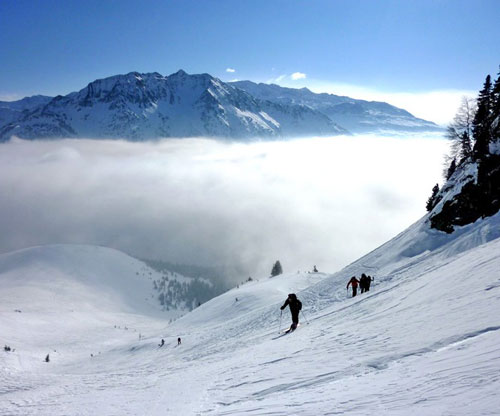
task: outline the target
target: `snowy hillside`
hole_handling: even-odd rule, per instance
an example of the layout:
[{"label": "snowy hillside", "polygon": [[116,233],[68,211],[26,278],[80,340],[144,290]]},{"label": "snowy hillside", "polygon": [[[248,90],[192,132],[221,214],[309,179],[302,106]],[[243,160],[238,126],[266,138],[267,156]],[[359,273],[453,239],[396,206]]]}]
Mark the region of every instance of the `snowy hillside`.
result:
[{"label": "snowy hillside", "polygon": [[442,129],[434,123],[415,117],[405,110],[396,107],[384,102],[367,101],[325,93],[317,94],[306,88],[298,89],[281,87],[274,84],[254,83],[250,81],[238,81],[231,84],[246,91],[257,98],[284,105],[294,104],[308,107],[328,116],[331,120],[353,133],[377,133],[431,131],[438,131]]},{"label": "snowy hillside", "polygon": [[312,109],[297,105],[275,105],[260,102],[246,92],[207,74],[190,75],[181,70],[167,77],[156,73],[141,74],[136,72],[97,80],[78,92],[56,97],[33,111],[0,127],[0,140],[7,140],[13,135],[26,139],[72,137],[103,138],[125,138],[133,140],[154,139],[164,137],[195,137],[199,136],[241,138],[342,134],[347,132],[324,115]]},{"label": "snowy hillside", "polygon": [[[144,297],[148,286],[133,271],[137,266],[131,258],[117,254],[106,259],[109,280],[92,279],[83,281],[72,255],[46,261],[51,251],[40,256],[38,250],[3,255],[0,260],[0,341],[16,350],[1,354],[0,393],[0,414],[17,415],[165,415],[330,415],[495,415],[500,407],[500,318],[500,213],[447,234],[429,228],[427,216],[393,239],[336,274],[296,272],[246,283],[204,304],[168,326]],[[279,308],[289,292],[295,292],[304,304],[299,330],[287,336],[277,333],[291,322],[288,308],[281,317]],[[370,292],[351,298],[345,290],[349,277],[364,272],[376,277]],[[83,258],[96,260],[88,270],[102,271],[104,260],[100,249],[86,247]],[[135,286],[129,292],[121,276]],[[57,274],[46,264],[59,264]],[[167,341],[164,347],[157,347],[161,337]],[[50,363],[43,361],[50,352]]]},{"label": "snowy hillside", "polygon": [[[12,329],[26,325],[29,329],[29,339],[22,340],[22,344],[35,345],[39,341],[57,345],[83,329],[88,334],[113,324],[119,324],[123,317],[132,317],[144,315],[154,317],[164,322],[178,317],[190,311],[194,305],[186,300],[186,295],[197,280],[171,272],[167,276],[152,269],[142,262],[115,250],[93,246],[68,245],[39,246],[0,256],[0,290],[2,294],[2,325]],[[161,286],[158,282],[166,282],[171,284]],[[16,343],[15,338],[9,342]]]}]

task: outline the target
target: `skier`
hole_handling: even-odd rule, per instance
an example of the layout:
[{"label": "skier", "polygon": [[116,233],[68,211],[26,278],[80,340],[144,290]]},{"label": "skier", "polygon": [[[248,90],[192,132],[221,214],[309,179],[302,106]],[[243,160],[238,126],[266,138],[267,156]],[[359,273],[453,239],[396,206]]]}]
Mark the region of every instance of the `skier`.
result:
[{"label": "skier", "polygon": [[292,323],[290,327],[286,332],[294,331],[297,327],[299,322],[299,313],[302,307],[301,301],[297,299],[296,294],[291,293],[288,296],[284,304],[279,308],[282,310],[287,306],[289,306],[292,317]]},{"label": "skier", "polygon": [[357,293],[357,287],[360,282],[359,281],[355,276],[353,276],[348,283],[346,287],[348,290],[349,285],[352,285],[352,289],[353,293],[352,297],[355,297]]},{"label": "skier", "polygon": [[371,282],[374,281],[374,278],[370,277],[372,276],[367,276],[366,284],[365,287],[365,291],[369,291],[370,289]]},{"label": "skier", "polygon": [[181,339],[182,338],[178,337],[178,344],[176,345],[181,345]]},{"label": "skier", "polygon": [[359,280],[360,290],[361,288],[361,293],[363,293],[369,290],[368,288],[369,284],[368,282],[368,278],[363,272]]},{"label": "skier", "polygon": [[161,343],[159,344],[159,348],[160,347],[164,346],[165,342],[164,339],[161,339]]},{"label": "skier", "polygon": [[314,273],[317,273],[318,271],[317,267],[315,266],[317,265],[314,265],[313,270]]},{"label": "skier", "polygon": [[45,358],[45,362],[50,362],[50,358],[48,353],[47,356]]}]

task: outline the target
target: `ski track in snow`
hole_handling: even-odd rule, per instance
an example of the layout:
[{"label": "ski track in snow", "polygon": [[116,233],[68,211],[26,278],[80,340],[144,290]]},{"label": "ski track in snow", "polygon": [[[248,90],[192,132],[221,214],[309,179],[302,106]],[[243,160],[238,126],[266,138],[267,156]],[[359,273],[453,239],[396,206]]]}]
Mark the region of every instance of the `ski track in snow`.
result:
[{"label": "ski track in snow", "polygon": [[[5,342],[15,347],[15,351],[0,354],[0,414],[12,416],[45,415],[269,415],[496,415],[500,406],[500,283],[500,239],[464,248],[468,241],[465,233],[460,244],[451,241],[440,248],[410,257],[400,256],[391,261],[383,261],[397,251],[393,246],[383,247],[336,274],[293,274],[248,283],[219,296],[169,326],[159,318],[124,310],[85,309],[83,304],[60,305],[64,311],[82,307],[77,318],[71,321],[74,331],[54,320],[52,333],[32,333],[36,326],[23,327],[22,323],[36,318],[42,322],[52,315],[43,312],[43,299],[39,299],[37,310],[29,311],[29,299],[19,307],[24,312],[14,313],[14,303],[1,297],[0,322]],[[300,327],[292,333],[279,337],[280,316],[279,307],[290,291],[296,292],[304,304]],[[363,271],[376,275],[371,291],[353,298],[347,296],[345,285],[350,276]],[[290,325],[289,308],[282,313],[281,330]],[[395,239],[401,245],[415,237],[410,232]],[[498,215],[481,226],[499,227],[500,219]],[[119,330],[112,326],[115,321],[135,330]],[[165,346],[158,348],[160,338],[167,340]],[[50,351],[51,363],[42,361]],[[177,346],[177,336],[182,336],[182,344]],[[139,341],[136,332],[142,333],[145,337]]]}]

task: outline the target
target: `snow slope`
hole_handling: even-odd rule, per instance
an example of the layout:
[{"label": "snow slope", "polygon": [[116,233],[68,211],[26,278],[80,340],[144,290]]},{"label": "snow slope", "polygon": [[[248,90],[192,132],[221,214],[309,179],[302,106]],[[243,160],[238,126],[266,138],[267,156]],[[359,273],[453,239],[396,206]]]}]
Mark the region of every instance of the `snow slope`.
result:
[{"label": "snow slope", "polygon": [[[175,319],[190,310],[178,300],[179,308],[166,311],[161,306],[152,282],[163,276],[141,262],[118,251],[102,247],[74,245],[51,245],[31,248],[0,256],[0,287],[2,303],[0,307],[2,334],[6,339],[4,343],[32,352],[42,349],[56,349],[61,345],[82,345],[82,351],[113,339],[115,335],[107,334],[100,336],[104,328],[119,326],[124,330],[134,332],[134,337],[138,337],[137,328],[147,315],[149,321],[164,325],[165,320]],[[182,282],[192,279],[174,274],[170,279]],[[128,323],[128,329],[122,324],[123,320]],[[24,330],[17,334],[19,328]]]},{"label": "snow slope", "polygon": [[[109,322],[93,326],[93,308],[100,303],[98,295],[82,313],[81,320],[72,321],[72,331],[39,334],[37,343],[30,343],[31,329],[40,320],[55,322],[51,312],[57,306],[41,298],[35,310],[29,311],[27,298],[23,313],[13,312],[28,287],[40,291],[51,279],[30,265],[31,277],[27,286],[24,253],[3,256],[0,262],[0,341],[15,347],[15,351],[1,354],[0,397],[0,415],[164,415],[332,415],[495,415],[500,407],[500,250],[500,213],[448,234],[429,229],[426,217],[387,243],[335,274],[297,272],[246,283],[210,301],[169,325],[162,323],[142,305],[135,315],[129,308],[134,298],[114,303],[116,310],[100,309]],[[296,292],[304,305],[300,329],[289,335],[280,335],[280,306],[289,292]],[[376,277],[371,291],[353,298],[347,296],[345,286],[351,275],[366,272]],[[145,338],[111,327],[120,315],[122,325],[139,325]],[[57,350],[49,364],[42,361],[50,346]],[[58,305],[57,321],[72,314]],[[290,323],[288,308],[282,314],[281,329]],[[86,330],[85,344],[74,334]],[[157,343],[162,336],[167,344],[159,349]],[[116,283],[115,277],[109,277],[110,286]],[[182,336],[182,344],[177,346],[177,336]],[[61,259],[52,259],[53,264],[60,265]],[[90,358],[89,351],[101,351]],[[100,281],[99,292],[107,285]]]}]

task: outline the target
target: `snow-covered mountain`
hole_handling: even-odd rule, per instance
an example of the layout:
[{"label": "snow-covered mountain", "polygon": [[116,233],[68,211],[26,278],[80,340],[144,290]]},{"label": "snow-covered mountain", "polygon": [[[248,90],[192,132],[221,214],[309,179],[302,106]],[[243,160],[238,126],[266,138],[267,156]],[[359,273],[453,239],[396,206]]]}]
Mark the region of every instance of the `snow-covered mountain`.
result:
[{"label": "snow-covered mountain", "polygon": [[29,97],[15,102],[0,102],[0,141],[4,141],[13,136],[29,139],[71,137],[104,138],[123,138],[133,140],[142,140],[166,137],[193,137],[200,136],[242,139],[246,138],[320,136],[355,133],[371,133],[437,131],[442,129],[431,122],[416,118],[406,111],[382,102],[371,102],[328,94],[315,94],[306,88],[294,89],[247,81],[226,83],[208,74],[190,75],[181,70],[168,76],[152,73],[142,74],[135,72],[96,80],[80,91],[54,98],[42,96]]},{"label": "snow-covered mountain", "polygon": [[52,97],[37,95],[30,97],[26,97],[20,100],[8,102],[0,101],[0,128],[22,118],[26,117],[30,112],[38,107],[45,105],[52,100]]},{"label": "snow-covered mountain", "polygon": [[384,102],[368,101],[355,99],[348,97],[325,93],[317,94],[306,88],[299,89],[287,88],[272,84],[256,83],[249,81],[238,81],[230,83],[246,91],[256,98],[284,105],[298,105],[305,106],[323,113],[336,123],[353,133],[415,132],[420,131],[439,131],[443,129],[432,122],[417,118],[405,110],[396,107]]},{"label": "snow-covered mountain", "polygon": [[[106,415],[239,415],[291,414],[312,415],[340,414],[351,415],[494,415],[500,407],[500,322],[497,313],[500,309],[500,213],[457,228],[452,234],[430,229],[428,215],[390,241],[335,274],[297,272],[250,281],[213,299],[169,325],[148,297],[151,281],[139,273],[143,264],[116,251],[95,247],[65,246],[31,249],[0,256],[0,342],[12,349],[0,354],[0,414],[23,415],[101,414]],[[288,308],[281,313],[279,308],[289,292],[297,293],[303,304],[300,329],[288,336],[277,333],[291,322]],[[350,277],[365,272],[376,278],[370,291],[352,298],[345,288]],[[163,337],[166,346],[157,347]],[[43,362],[48,353],[51,362]]]},{"label": "snow-covered mountain", "polygon": [[154,139],[164,137],[191,137],[200,136],[232,138],[272,137],[346,134],[345,130],[334,123],[325,115],[309,107],[262,102],[244,91],[207,74],[190,75],[181,70],[169,76],[163,76],[157,73],[140,74],[136,72],[97,80],[78,92],[56,97],[49,102],[0,127],[0,140],[7,140],[13,135],[26,139],[72,137],[109,138],[124,138],[134,140]]}]

